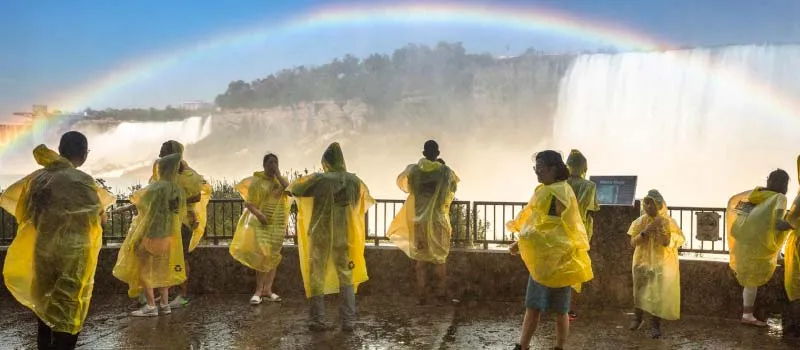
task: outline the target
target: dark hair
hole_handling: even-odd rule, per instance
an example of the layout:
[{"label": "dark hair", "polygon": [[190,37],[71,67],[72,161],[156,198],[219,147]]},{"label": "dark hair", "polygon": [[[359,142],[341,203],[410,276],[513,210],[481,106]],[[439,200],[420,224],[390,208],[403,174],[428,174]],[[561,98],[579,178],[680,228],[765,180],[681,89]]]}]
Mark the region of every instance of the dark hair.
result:
[{"label": "dark hair", "polygon": [[272,153],[268,153],[263,157],[262,164],[265,164],[270,157],[273,157],[277,162],[278,160],[278,156]]},{"label": "dark hair", "polygon": [[[786,188],[788,184],[790,178],[788,173],[781,169],[776,169],[769,174],[767,181],[767,188],[776,192],[781,192],[785,194]],[[780,185],[780,188],[776,187]]]},{"label": "dark hair", "polygon": [[438,157],[440,153],[439,150],[439,146],[437,142],[433,140],[429,140],[425,142],[423,149],[423,154],[428,160],[435,161],[437,157]]},{"label": "dark hair", "polygon": [[535,161],[540,161],[546,166],[551,166],[556,168],[556,176],[555,181],[566,181],[569,177],[569,171],[560,153],[552,150],[546,150],[536,154],[534,157]]},{"label": "dark hair", "polygon": [[85,135],[76,131],[69,131],[61,136],[58,149],[61,156],[70,160],[83,157],[85,156],[88,149],[88,141]]}]

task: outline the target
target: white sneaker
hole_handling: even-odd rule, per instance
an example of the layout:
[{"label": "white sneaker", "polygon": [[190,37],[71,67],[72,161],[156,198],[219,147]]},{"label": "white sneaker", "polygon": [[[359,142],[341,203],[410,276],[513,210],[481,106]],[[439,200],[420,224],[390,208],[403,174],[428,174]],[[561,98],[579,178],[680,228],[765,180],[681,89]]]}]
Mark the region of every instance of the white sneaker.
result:
[{"label": "white sneaker", "polygon": [[250,304],[253,305],[258,305],[262,303],[262,299],[261,297],[257,295],[253,295],[250,300]]},{"label": "white sneaker", "polygon": [[154,306],[153,307],[146,305],[140,309],[132,312],[131,315],[137,317],[147,317],[158,316],[158,307]]},{"label": "white sneaker", "polygon": [[185,298],[179,295],[168,304],[172,308],[179,308],[183,307],[187,305],[189,301]]}]

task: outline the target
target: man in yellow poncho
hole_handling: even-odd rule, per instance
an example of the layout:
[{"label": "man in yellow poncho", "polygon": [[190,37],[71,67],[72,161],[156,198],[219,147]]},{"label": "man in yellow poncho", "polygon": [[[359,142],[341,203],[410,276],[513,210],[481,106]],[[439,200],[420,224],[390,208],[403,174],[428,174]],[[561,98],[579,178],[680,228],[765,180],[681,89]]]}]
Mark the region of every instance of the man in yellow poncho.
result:
[{"label": "man in yellow poncho", "polygon": [[[593,235],[593,212],[600,210],[596,197],[596,186],[594,182],[584,179],[588,170],[588,164],[587,160],[579,150],[573,149],[567,158],[566,164],[570,173],[567,183],[570,185],[578,200],[580,213],[587,233],[587,239],[590,243]],[[577,314],[573,311],[575,299],[574,296],[571,300],[571,307],[569,314],[571,320],[577,318]]]},{"label": "man in yellow poncho", "polygon": [[[177,153],[162,157],[157,161],[159,175],[158,180],[132,195],[131,202],[136,206],[138,214],[133,221],[119,252],[117,262],[113,270],[113,275],[129,285],[129,297],[141,296],[143,290],[147,303],[139,310],[133,312],[132,316],[154,316],[170,314],[171,308],[168,303],[168,288],[180,284],[186,280],[184,257],[181,242],[181,221],[186,211],[185,194],[177,183],[178,170],[181,162],[181,154]],[[160,296],[160,305],[156,308],[154,290],[158,288]]]},{"label": "man in yellow poncho", "polygon": [[[800,193],[799,191],[785,219],[793,228],[789,234],[786,243],[784,265],[784,285],[789,303],[788,308],[788,314],[783,314],[784,328],[784,333],[800,337],[800,232],[795,228],[800,227]],[[798,156],[797,163],[798,181],[800,181],[800,156]]]},{"label": "man in yellow poncho", "polygon": [[306,295],[311,300],[309,328],[313,331],[323,331],[331,329],[325,325],[324,294],[340,293],[341,300],[340,315],[342,319],[342,330],[353,331],[356,314],[355,303],[355,293],[359,285],[368,279],[364,256],[365,240],[364,214],[375,203],[363,182],[354,174],[347,172],[343,154],[338,143],[332,143],[323,154],[322,161],[323,173],[317,173],[300,178],[290,185],[288,191],[298,199],[298,240],[301,269]]},{"label": "man in yellow poncho", "polygon": [[652,314],[651,335],[654,339],[661,337],[660,319],[675,320],[680,319],[680,279],[678,249],[685,241],[682,231],[674,219],[669,216],[667,205],[659,191],[651,189],[642,201],[643,214],[632,223],[628,231],[634,250],[632,268],[635,317],[629,328],[636,331],[643,323],[643,312]]},{"label": "man in yellow poncho", "polygon": [[739,282],[743,287],[743,315],[741,320],[742,324],[764,327],[766,323],[755,318],[753,312],[758,287],[767,283],[771,278],[776,267],[778,254],[785,241],[790,225],[782,219],[786,208],[786,198],[789,176],[784,170],[779,169],[770,173],[766,187],[758,187],[751,191],[743,192],[732,197],[729,201],[727,210],[728,240],[730,251],[730,266]]},{"label": "man in yellow poncho", "polygon": [[[205,231],[207,207],[211,193],[211,186],[195,170],[190,167],[186,161],[182,160],[180,166],[177,180],[178,184],[183,190],[185,194],[187,207],[186,216],[184,216],[181,231],[182,240],[185,257],[188,261],[188,253],[194,250],[199,243]],[[180,285],[179,295],[169,303],[172,308],[179,308],[188,304],[188,290],[189,264],[186,260],[186,281]],[[178,141],[170,140],[162,144],[160,151],[159,158],[172,154],[183,154],[184,148]],[[149,182],[157,181],[159,179],[157,161],[153,164],[153,174]]]},{"label": "man in yellow poncho", "polygon": [[275,154],[269,153],[263,157],[262,165],[264,170],[256,172],[236,185],[235,187],[245,202],[245,208],[238,222],[229,250],[232,257],[244,265],[256,271],[256,289],[249,302],[254,305],[262,303],[262,296],[266,296],[269,301],[276,302],[281,301],[281,297],[272,291],[272,286],[276,273],[276,269],[282,258],[281,251],[288,223],[290,204],[285,190],[288,186],[288,182],[280,173],[278,158]]},{"label": "man in yellow poncho", "polygon": [[58,154],[42,145],[35,148],[33,154],[38,164],[43,167],[10,186],[0,197],[0,206],[14,215],[18,223],[17,235],[8,249],[3,271],[5,285],[18,302],[31,309],[38,317],[38,349],[46,349],[54,346],[59,349],[74,349],[89,308],[98,256],[102,241],[102,222],[105,218],[105,210],[115,202],[114,196],[98,185],[92,177],[76,168],[84,163],[88,154],[88,143],[86,137],[79,132],[71,131],[61,137]]},{"label": "man in yellow poncho", "polygon": [[394,219],[387,232],[388,238],[411,259],[416,260],[416,273],[418,294],[421,305],[426,302],[426,269],[430,263],[435,265],[438,279],[437,296],[440,302],[446,301],[446,260],[450,249],[452,228],[450,224],[450,205],[454,197],[459,179],[451,169],[437,160],[439,148],[435,141],[429,140],[424,144],[423,157],[417,164],[411,164],[398,176],[397,183],[401,190],[410,194],[404,205]]},{"label": "man in yellow poncho", "polygon": [[577,199],[573,191],[566,181],[570,173],[560,154],[548,149],[535,155],[535,170],[539,184],[529,202],[514,221],[507,223],[508,231],[519,233],[519,241],[511,245],[510,252],[515,255],[520,253],[530,274],[525,301],[526,311],[519,342],[515,349],[529,349],[529,343],[538,325],[541,312],[549,310],[556,313],[556,333],[557,349],[563,348],[569,329],[568,311],[570,306],[571,288],[591,280],[593,276],[590,259],[588,254],[589,246]]}]

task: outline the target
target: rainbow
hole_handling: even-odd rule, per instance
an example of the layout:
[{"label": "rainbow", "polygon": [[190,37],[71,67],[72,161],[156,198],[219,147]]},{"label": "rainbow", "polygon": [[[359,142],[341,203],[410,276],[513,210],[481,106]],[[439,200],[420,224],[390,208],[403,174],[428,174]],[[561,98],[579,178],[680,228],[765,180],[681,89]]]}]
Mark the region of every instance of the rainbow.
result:
[{"label": "rainbow", "polygon": [[[260,24],[237,31],[216,36],[192,45],[158,55],[140,58],[122,65],[105,75],[71,91],[69,95],[57,97],[52,105],[64,110],[78,110],[88,106],[101,97],[135,82],[152,76],[185,60],[226,47],[242,46],[295,32],[378,23],[437,23],[470,24],[504,28],[547,32],[615,46],[627,50],[663,50],[673,48],[669,44],[633,30],[612,24],[590,19],[577,17],[545,7],[484,5],[455,3],[419,3],[415,4],[347,5],[324,6],[276,24]],[[753,98],[758,98],[784,115],[797,116],[800,106],[794,105],[766,84],[750,77],[747,73],[740,70],[727,68],[720,71],[724,78],[748,91]],[[0,149],[0,156],[18,140]]]}]

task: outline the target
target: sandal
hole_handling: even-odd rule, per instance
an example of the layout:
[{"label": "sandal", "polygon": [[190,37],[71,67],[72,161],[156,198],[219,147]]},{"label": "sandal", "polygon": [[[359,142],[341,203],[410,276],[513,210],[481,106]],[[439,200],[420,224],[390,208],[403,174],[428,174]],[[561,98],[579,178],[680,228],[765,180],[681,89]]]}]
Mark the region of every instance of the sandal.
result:
[{"label": "sandal", "polygon": [[281,302],[282,300],[280,296],[274,293],[269,294],[271,295],[265,297],[266,300],[272,302]]},{"label": "sandal", "polygon": [[250,304],[253,305],[258,305],[262,303],[262,299],[261,297],[257,295],[253,295],[250,300]]},{"label": "sandal", "polygon": [[767,325],[767,323],[766,322],[755,319],[754,320],[742,319],[741,322],[741,324],[750,326],[761,327],[766,327]]}]

